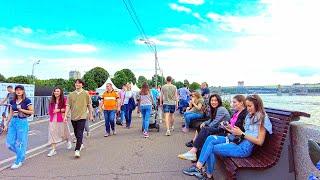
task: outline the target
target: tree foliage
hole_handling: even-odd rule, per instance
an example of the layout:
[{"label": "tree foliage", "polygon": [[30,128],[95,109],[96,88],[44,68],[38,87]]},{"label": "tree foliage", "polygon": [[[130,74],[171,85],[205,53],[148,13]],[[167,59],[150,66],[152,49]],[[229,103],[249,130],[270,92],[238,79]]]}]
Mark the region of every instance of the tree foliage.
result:
[{"label": "tree foliage", "polygon": [[11,83],[26,84],[30,84],[32,83],[32,79],[31,77],[23,76],[16,76],[14,77],[9,77],[6,81],[6,82]]},{"label": "tree foliage", "polygon": [[178,89],[184,87],[184,83],[180,81],[175,82],[174,84]]},{"label": "tree foliage", "polygon": [[118,71],[113,75],[115,76],[111,79],[115,86],[120,89],[122,88],[122,86],[128,82],[128,79],[125,73],[121,70],[122,71]]},{"label": "tree foliage", "polygon": [[193,91],[200,89],[200,84],[196,82],[192,82],[194,83],[190,84],[189,89]]},{"label": "tree foliage", "polygon": [[0,75],[0,82],[5,82],[6,80],[6,79],[1,73]]},{"label": "tree foliage", "polygon": [[138,79],[137,85],[140,89],[141,88],[144,82],[148,82],[149,81],[145,78],[147,77],[142,76],[139,76]]},{"label": "tree foliage", "polygon": [[86,87],[88,88],[92,88],[96,87],[95,89],[91,89],[89,90],[94,90],[99,87],[100,87],[106,82],[109,77],[109,73],[103,68],[99,67],[95,67],[84,74],[83,78],[85,81],[87,85]]},{"label": "tree foliage", "polygon": [[137,82],[136,78],[133,72],[129,69],[122,69],[121,71],[124,73],[127,78],[127,82],[132,82],[134,84],[138,83]]}]

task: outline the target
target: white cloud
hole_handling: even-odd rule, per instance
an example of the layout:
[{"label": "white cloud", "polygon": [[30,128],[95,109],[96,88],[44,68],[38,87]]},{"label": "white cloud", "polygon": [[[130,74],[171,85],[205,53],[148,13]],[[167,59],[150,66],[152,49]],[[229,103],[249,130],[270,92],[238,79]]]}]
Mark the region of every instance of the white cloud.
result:
[{"label": "white cloud", "polygon": [[2,50],[6,50],[7,49],[5,45],[0,44],[0,52]]},{"label": "white cloud", "polygon": [[10,30],[14,33],[28,34],[32,34],[33,32],[34,31],[30,28],[21,26],[17,26],[13,28]]},{"label": "white cloud", "polygon": [[203,18],[201,16],[199,13],[192,13],[192,15],[196,18],[201,21],[205,22],[207,21]]},{"label": "white cloud", "polygon": [[191,9],[184,6],[178,5],[174,3],[170,3],[169,6],[171,9],[176,11],[181,12],[191,13],[193,11]]},{"label": "white cloud", "polygon": [[196,5],[200,5],[204,4],[204,0],[179,0],[179,3],[188,4]]},{"label": "white cloud", "polygon": [[41,50],[47,50],[64,51],[82,53],[88,53],[97,51],[97,49],[95,46],[87,44],[70,44],[52,45],[48,45],[44,44],[36,43],[25,41],[19,39],[15,39],[13,42],[16,46],[24,48],[34,49]]}]

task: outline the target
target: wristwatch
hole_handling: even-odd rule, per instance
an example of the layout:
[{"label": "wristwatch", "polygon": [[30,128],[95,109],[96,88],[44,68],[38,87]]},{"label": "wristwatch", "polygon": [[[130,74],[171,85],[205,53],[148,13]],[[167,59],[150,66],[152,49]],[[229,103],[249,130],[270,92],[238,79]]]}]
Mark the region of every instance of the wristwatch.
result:
[{"label": "wristwatch", "polygon": [[244,139],[246,134],[244,133],[242,133],[241,136],[242,139]]}]

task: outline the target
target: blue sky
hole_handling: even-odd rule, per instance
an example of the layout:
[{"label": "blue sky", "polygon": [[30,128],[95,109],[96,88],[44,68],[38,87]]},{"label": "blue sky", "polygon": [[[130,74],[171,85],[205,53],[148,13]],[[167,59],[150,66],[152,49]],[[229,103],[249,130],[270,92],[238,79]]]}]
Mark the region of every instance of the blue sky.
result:
[{"label": "blue sky", "polygon": [[[315,22],[318,12],[315,7],[320,4],[315,0],[198,0],[131,0],[132,3],[148,37],[158,45],[160,66],[163,70],[164,75],[172,75],[175,79],[180,80],[187,78],[193,81],[207,81],[213,85],[234,85],[240,80],[244,80],[247,85],[278,84],[290,84],[297,81],[311,83],[320,82],[320,71],[319,55],[316,47],[312,45],[320,40],[318,33],[319,28]],[[137,76],[144,75],[149,78],[153,73],[153,56],[145,45],[138,41],[141,37],[126,9],[122,0],[111,0],[107,1],[93,0],[89,1],[81,0],[31,1],[15,0],[13,1],[0,1],[0,64],[0,72],[6,76],[30,74],[33,61],[40,58],[41,62],[36,68],[36,76],[43,79],[60,77],[68,78],[68,70],[78,70],[83,73],[93,67],[98,66],[104,67],[111,75],[117,70],[124,68],[131,68]]]}]

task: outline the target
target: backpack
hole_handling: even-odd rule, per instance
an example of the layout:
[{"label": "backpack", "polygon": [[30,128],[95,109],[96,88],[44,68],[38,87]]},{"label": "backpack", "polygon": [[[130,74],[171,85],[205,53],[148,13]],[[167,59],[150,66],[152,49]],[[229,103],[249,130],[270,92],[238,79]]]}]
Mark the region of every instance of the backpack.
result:
[{"label": "backpack", "polygon": [[129,109],[133,111],[135,110],[136,106],[136,105],[135,101],[133,97],[131,97],[130,99],[129,97],[128,105]]},{"label": "backpack", "polygon": [[93,96],[92,99],[92,104],[93,108],[95,108],[99,106],[99,98],[97,96]]}]

